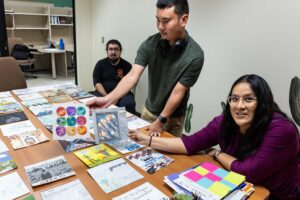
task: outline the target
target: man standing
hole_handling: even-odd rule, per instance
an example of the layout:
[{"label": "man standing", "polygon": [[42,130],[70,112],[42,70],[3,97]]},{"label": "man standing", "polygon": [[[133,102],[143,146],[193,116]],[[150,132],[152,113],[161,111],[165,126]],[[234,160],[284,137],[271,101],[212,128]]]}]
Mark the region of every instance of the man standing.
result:
[{"label": "man standing", "polygon": [[[106,45],[107,57],[103,59],[98,61],[94,69],[93,74],[93,82],[96,90],[92,93],[99,97],[104,97],[116,88],[118,84],[121,80],[131,69],[131,64],[122,58],[120,57],[122,49],[121,43],[117,40],[112,39],[108,41]],[[135,114],[135,102],[133,93],[129,91],[126,95],[119,99],[116,105],[120,107],[125,107],[128,112]]]},{"label": "man standing", "polygon": [[106,107],[112,104],[128,92],[131,88],[135,86],[144,70],[148,65],[149,83],[149,91],[141,117],[152,122],[149,131],[150,135],[159,136],[162,130],[166,130],[176,136],[181,137],[187,103],[189,96],[189,89],[194,85],[198,78],[204,62],[204,54],[200,46],[190,37],[185,29],[189,15],[189,8],[187,0],[158,0],[156,5],[157,9],[156,14],[158,33],[151,36],[141,44],[137,52],[135,63],[129,73],[111,93],[103,98],[97,98],[87,103],[88,106]]}]

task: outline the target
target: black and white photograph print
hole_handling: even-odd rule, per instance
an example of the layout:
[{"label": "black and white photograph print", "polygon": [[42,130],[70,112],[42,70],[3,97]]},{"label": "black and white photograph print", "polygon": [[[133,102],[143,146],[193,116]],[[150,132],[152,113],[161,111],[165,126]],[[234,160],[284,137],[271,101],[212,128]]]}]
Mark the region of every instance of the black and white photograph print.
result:
[{"label": "black and white photograph print", "polygon": [[31,165],[25,167],[25,170],[30,181],[32,186],[36,186],[49,183],[57,180],[65,178],[76,174],[74,172],[72,169],[68,164],[66,160],[63,156],[59,156],[54,158]]}]

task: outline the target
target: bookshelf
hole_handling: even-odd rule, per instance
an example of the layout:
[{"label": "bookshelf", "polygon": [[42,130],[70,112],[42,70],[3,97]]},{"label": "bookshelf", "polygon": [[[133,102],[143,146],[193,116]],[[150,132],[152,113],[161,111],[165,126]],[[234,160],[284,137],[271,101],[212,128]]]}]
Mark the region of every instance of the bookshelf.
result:
[{"label": "bookshelf", "polygon": [[[50,3],[45,3],[17,1],[11,1],[5,0],[5,12],[7,31],[7,37],[18,37],[22,38],[25,44],[37,49],[42,50],[49,47],[50,42],[58,47],[59,41],[62,38],[64,42],[65,50],[64,54],[55,55],[55,57],[63,57],[64,62],[60,62],[62,66],[57,65],[57,67],[64,69],[74,67],[72,63],[72,58],[74,51],[73,22],[73,10],[69,7],[56,7]],[[36,69],[45,69],[52,65],[49,55],[36,55],[37,59],[37,64]],[[62,73],[66,76],[67,76],[67,73]]]},{"label": "bookshelf", "polygon": [[5,12],[7,28],[7,33],[8,37],[21,37],[26,44],[35,46],[38,48],[43,48],[48,46],[50,41],[58,44],[60,37],[64,40],[66,51],[73,51],[73,21],[72,8],[66,7],[56,7],[52,4],[47,3],[43,3],[15,1],[5,1]]}]

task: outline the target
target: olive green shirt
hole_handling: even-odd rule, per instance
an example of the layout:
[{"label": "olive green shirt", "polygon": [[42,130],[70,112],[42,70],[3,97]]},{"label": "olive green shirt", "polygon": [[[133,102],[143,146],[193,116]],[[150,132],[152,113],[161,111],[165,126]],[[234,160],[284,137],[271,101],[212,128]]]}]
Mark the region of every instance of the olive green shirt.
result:
[{"label": "olive green shirt", "polygon": [[[187,31],[185,31],[185,39],[177,43],[171,47],[168,42],[168,41],[161,39],[160,33],[151,36],[141,44],[137,52],[135,63],[144,67],[148,66],[148,77],[149,81],[148,90],[148,96],[145,103],[146,108],[154,114],[158,115],[162,112],[173,89],[178,82],[187,87],[190,88],[194,85],[198,78],[202,68],[204,60],[204,53],[200,46],[188,35]],[[188,90],[180,104],[171,116],[172,117],[178,117],[184,115],[185,113],[189,96],[189,88]]]}]

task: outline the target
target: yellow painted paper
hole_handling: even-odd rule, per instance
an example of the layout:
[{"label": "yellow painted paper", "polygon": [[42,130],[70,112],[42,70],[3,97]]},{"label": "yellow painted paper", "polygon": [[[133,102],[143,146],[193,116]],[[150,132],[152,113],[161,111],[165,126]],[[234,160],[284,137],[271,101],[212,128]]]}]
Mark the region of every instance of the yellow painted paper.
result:
[{"label": "yellow painted paper", "polygon": [[229,182],[233,183],[233,184],[238,186],[239,185],[244,181],[245,181],[245,176],[239,174],[231,171],[232,172],[229,172],[227,176],[224,177],[224,181],[225,180]]},{"label": "yellow painted paper", "polygon": [[195,171],[200,174],[200,175],[205,176],[209,171],[204,168],[200,166],[194,169],[194,171]]},{"label": "yellow painted paper", "polygon": [[227,195],[230,191],[230,187],[227,186],[219,182],[215,182],[210,188],[207,189],[216,195],[222,198]]}]

